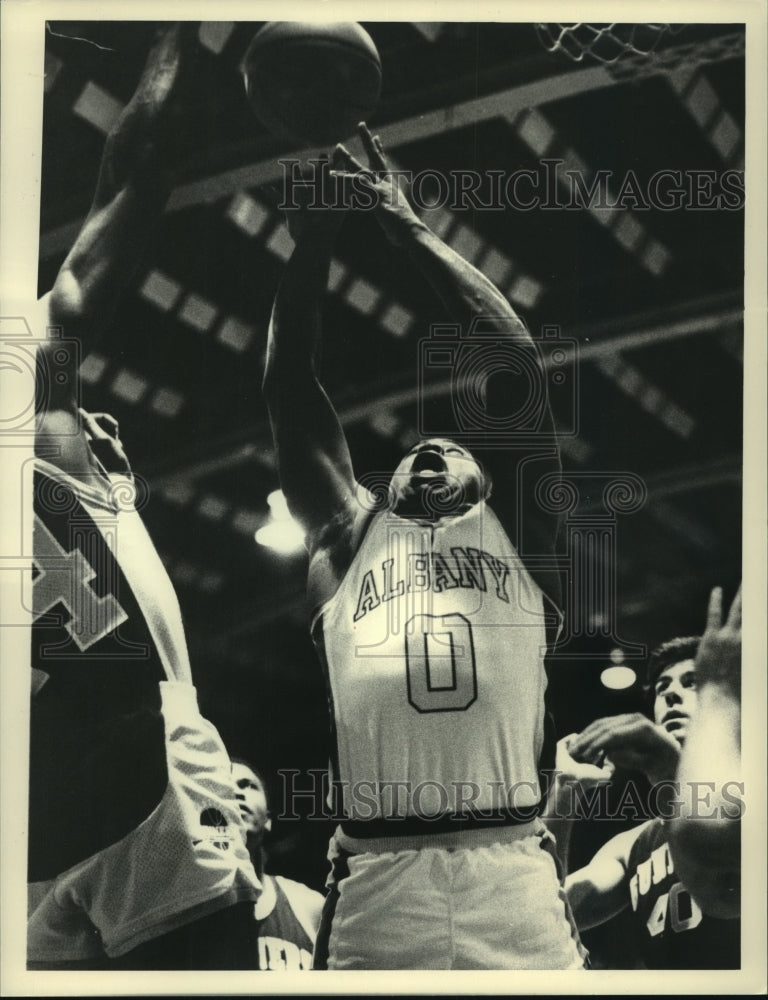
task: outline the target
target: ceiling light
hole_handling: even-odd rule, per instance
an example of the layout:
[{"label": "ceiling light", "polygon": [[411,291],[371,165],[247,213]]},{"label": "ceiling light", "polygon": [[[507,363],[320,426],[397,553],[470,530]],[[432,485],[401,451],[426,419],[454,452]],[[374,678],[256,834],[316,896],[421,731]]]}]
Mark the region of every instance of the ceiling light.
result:
[{"label": "ceiling light", "polygon": [[89,81],[84,88],[73,106],[73,112],[94,126],[105,134],[109,133],[112,127],[123,110],[123,105],[100,87]]},{"label": "ceiling light", "polygon": [[272,520],[255,532],[255,540],[260,544],[283,554],[291,554],[304,549],[304,532],[296,522],[291,520]]},{"label": "ceiling light", "polygon": [[304,546],[305,533],[301,527],[290,515],[285,497],[281,490],[276,490],[268,495],[267,502],[270,508],[271,519],[254,533],[254,537],[257,542],[282,554],[293,554],[303,550]]},{"label": "ceiling light", "polygon": [[148,274],[140,289],[140,295],[164,311],[170,310],[178,300],[182,290],[180,284],[155,268]]},{"label": "ceiling light", "polygon": [[603,685],[608,688],[614,690],[622,690],[630,687],[637,681],[637,675],[633,669],[624,665],[614,665],[602,671],[600,679]]}]

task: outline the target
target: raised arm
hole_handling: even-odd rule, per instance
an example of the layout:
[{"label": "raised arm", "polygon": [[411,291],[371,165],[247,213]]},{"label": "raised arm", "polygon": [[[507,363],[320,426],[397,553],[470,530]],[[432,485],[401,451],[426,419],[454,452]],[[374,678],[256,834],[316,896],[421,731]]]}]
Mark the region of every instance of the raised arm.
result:
[{"label": "raised arm", "polygon": [[[510,507],[519,495],[524,507],[504,524],[521,552],[539,555],[551,552],[559,525],[558,516],[541,508],[534,495],[535,483],[544,475],[558,477],[561,470],[543,363],[535,341],[509,301],[484,274],[444,243],[413,211],[395,173],[389,168],[380,140],[361,124],[360,133],[371,167],[364,166],[342,146],[336,147],[347,171],[356,173],[356,183],[364,186],[375,196],[376,216],[388,240],[405,255],[441,299],[452,319],[459,324],[466,343],[475,339],[474,351],[488,350],[487,364],[480,355],[472,366],[473,378],[483,377],[483,385],[473,387],[484,395],[490,412],[498,415],[527,414],[517,426],[511,426],[504,448],[473,441],[469,448],[489,467],[497,496],[503,489]],[[501,361],[495,344],[501,336],[514,344],[514,351]],[[534,454],[540,457],[535,477],[523,474],[523,462]],[[510,378],[494,379],[501,365]],[[529,406],[532,391],[536,394],[533,407]]]},{"label": "raised arm", "polygon": [[367,168],[342,145],[337,146],[337,153],[347,170],[355,173],[357,182],[365,186],[374,194],[377,217],[389,241],[406,252],[443,301],[452,317],[467,331],[476,317],[487,318],[498,332],[514,334],[534,346],[524,325],[509,302],[485,276],[442,241],[414,212],[396,173],[390,169],[378,136],[373,136],[362,122],[359,133],[371,165]]},{"label": "raised arm", "polygon": [[325,295],[334,239],[343,218],[342,211],[302,206],[287,212],[287,223],[295,245],[277,292],[270,323],[263,388],[274,438],[282,487],[290,510],[307,532],[307,543],[311,554],[320,546],[334,548],[349,531],[356,512],[354,476],[348,446],[336,413],[318,378],[321,333],[321,305]]},{"label": "raised arm", "polygon": [[740,743],[741,706],[740,688],[741,672],[741,591],[736,596],[724,623],[722,612],[722,591],[717,587],[710,596],[707,626],[694,663],[698,697],[697,711],[690,724],[680,760],[678,774],[682,800],[680,816],[668,823],[669,843],[676,870],[685,886],[704,912],[714,917],[731,918],[740,916],[740,893],[741,873],[740,852],[742,795]]},{"label": "raised arm", "polygon": [[[47,325],[61,327],[64,338],[79,340],[81,358],[89,351],[108,324],[121,295],[136,270],[149,237],[163,209],[171,187],[172,154],[178,146],[180,127],[184,117],[180,98],[189,78],[197,43],[198,22],[183,22],[164,27],[158,32],[136,90],[106,140],[96,190],[88,216],[58,274],[47,300]],[[75,372],[70,372],[62,391],[56,378],[50,380],[49,392],[53,405],[75,414]],[[56,346],[47,346],[49,354]]]}]

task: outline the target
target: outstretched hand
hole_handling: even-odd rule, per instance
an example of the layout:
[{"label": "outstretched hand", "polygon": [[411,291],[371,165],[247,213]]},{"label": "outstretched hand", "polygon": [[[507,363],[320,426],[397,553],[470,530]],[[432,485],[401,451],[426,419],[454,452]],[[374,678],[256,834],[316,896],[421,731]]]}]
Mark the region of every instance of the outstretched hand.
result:
[{"label": "outstretched hand", "polygon": [[[408,201],[400,175],[389,166],[379,135],[371,134],[365,123],[361,122],[357,128],[370,165],[365,166],[342,144],[337,144],[334,155],[334,173],[338,176],[354,176],[357,183],[373,195],[377,218],[388,239],[396,246],[402,242],[403,228],[419,221]],[[342,169],[336,169],[337,162]]]},{"label": "outstretched hand", "polygon": [[741,659],[742,609],[742,592],[740,586],[731,605],[727,618],[723,622],[723,594],[721,588],[716,587],[711,592],[709,601],[706,626],[695,661],[695,671],[698,688],[707,683],[722,683],[732,687],[738,695],[740,685]]}]

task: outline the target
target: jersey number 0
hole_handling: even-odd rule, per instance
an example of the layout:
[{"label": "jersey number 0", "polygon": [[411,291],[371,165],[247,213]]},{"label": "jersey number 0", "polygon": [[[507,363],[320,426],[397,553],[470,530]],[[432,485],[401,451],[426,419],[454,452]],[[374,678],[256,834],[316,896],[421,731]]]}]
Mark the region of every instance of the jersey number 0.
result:
[{"label": "jersey number 0", "polygon": [[474,646],[470,622],[461,614],[456,613],[443,616],[415,615],[405,623],[405,643],[408,695],[409,702],[418,712],[464,711],[477,699],[477,688]]}]

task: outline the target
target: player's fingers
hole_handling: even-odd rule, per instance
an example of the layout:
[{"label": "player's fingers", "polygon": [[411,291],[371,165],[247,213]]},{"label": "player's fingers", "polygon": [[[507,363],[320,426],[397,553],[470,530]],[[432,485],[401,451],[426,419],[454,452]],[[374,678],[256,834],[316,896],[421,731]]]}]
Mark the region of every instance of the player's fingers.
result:
[{"label": "player's fingers", "polygon": [[370,169],[362,164],[357,158],[353,156],[347,148],[342,144],[337,144],[334,151],[337,163],[341,162],[346,169],[356,173],[371,174]]},{"label": "player's fingers", "polygon": [[102,413],[92,414],[100,429],[116,441],[119,437],[119,426],[118,421],[110,414]]},{"label": "player's fingers", "polygon": [[350,202],[347,199],[346,192],[353,192],[361,186],[367,190],[376,191],[376,179],[368,172],[355,172],[332,170],[330,174],[331,179],[341,185],[344,196],[343,206],[337,207],[349,207]]},{"label": "player's fingers", "polygon": [[577,750],[572,752],[578,754],[579,758],[592,761],[599,760],[602,765],[602,759],[607,749],[615,745],[614,730],[606,729],[596,733],[587,740],[579,744]]},{"label": "player's fingers", "polygon": [[627,721],[634,718],[633,715],[624,715],[604,717],[595,720],[587,726],[576,736],[572,742],[572,746],[579,747],[588,743],[606,732],[614,729],[618,726]]},{"label": "player's fingers", "polygon": [[389,163],[379,136],[375,134],[372,138],[373,147],[375,155],[375,161],[382,171],[389,171]]},{"label": "player's fingers", "polygon": [[573,743],[569,749],[570,756],[576,761],[592,764],[602,765],[604,754],[602,743],[600,736],[596,735],[585,740],[580,740],[577,745]]},{"label": "player's fingers", "polygon": [[646,761],[646,756],[635,751],[629,748],[617,748],[614,750],[612,758],[614,765],[626,770],[642,769]]},{"label": "player's fingers", "polygon": [[381,141],[379,136],[375,135],[373,138],[374,145],[378,153],[382,160],[386,160],[386,155]]},{"label": "player's fingers", "polygon": [[722,587],[714,587],[710,594],[707,613],[706,632],[714,632],[720,629],[722,622]]},{"label": "player's fingers", "polygon": [[343,172],[348,165],[348,161],[344,154],[344,148],[339,144],[334,149],[331,156],[331,174]]},{"label": "player's fingers", "polygon": [[609,781],[612,779],[615,772],[615,765],[613,761],[606,757],[603,764],[601,771],[602,780]]},{"label": "player's fingers", "polygon": [[650,725],[649,720],[642,716],[633,714],[628,714],[603,720],[588,734],[583,734],[575,748],[571,748],[572,755],[577,754],[585,759],[591,759],[611,751],[616,747],[630,741],[635,744],[646,734]]},{"label": "player's fingers", "polygon": [[364,147],[369,158],[369,162],[378,170],[386,171],[388,167],[380,141],[377,137],[372,136],[364,121],[358,124],[358,131]]},{"label": "player's fingers", "polygon": [[589,754],[592,747],[595,736],[595,732],[589,733],[583,732],[569,742],[568,751],[575,760],[581,760],[586,759]]},{"label": "player's fingers", "polygon": [[104,438],[106,435],[99,426],[93,415],[82,408],[77,408],[82,421],[83,430],[92,438]]},{"label": "player's fingers", "polygon": [[740,585],[734,598],[729,611],[727,622],[728,627],[740,631],[742,623],[742,586]]}]

